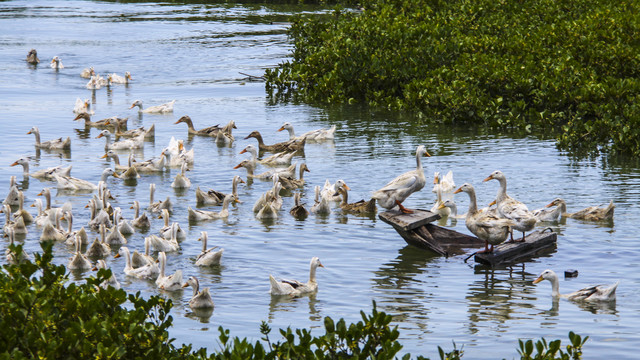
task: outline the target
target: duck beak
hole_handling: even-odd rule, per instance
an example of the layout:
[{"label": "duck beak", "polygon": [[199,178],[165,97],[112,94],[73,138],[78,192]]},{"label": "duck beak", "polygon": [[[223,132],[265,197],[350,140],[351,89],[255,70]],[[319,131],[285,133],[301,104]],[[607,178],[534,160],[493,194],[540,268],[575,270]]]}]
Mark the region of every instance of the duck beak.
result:
[{"label": "duck beak", "polygon": [[539,276],[536,280],[533,281],[533,284],[536,284],[544,280],[542,277],[543,276]]},{"label": "duck beak", "polygon": [[424,156],[427,157],[431,157],[431,155],[427,152],[425,150],[425,152]]},{"label": "duck beak", "polygon": [[31,130],[27,132],[27,134],[31,134],[33,132]]},{"label": "duck beak", "polygon": [[116,173],[114,171],[113,175],[114,177],[119,178],[120,176]]},{"label": "duck beak", "polygon": [[488,205],[489,207],[495,205],[496,205],[496,200],[493,201]]},{"label": "duck beak", "polygon": [[43,192],[41,192],[36,195],[38,196],[42,196],[43,194]]},{"label": "duck beak", "polygon": [[135,105],[132,104],[129,109],[132,109]]},{"label": "duck beak", "polygon": [[246,152],[246,148],[242,150],[239,154],[242,154]]},{"label": "duck beak", "polygon": [[438,210],[442,209],[446,207],[444,203],[442,203],[438,208]]},{"label": "duck beak", "polygon": [[102,159],[107,157],[108,155],[105,153],[104,155],[100,157]]},{"label": "duck beak", "polygon": [[482,181],[485,182],[493,179],[492,175],[489,176]]},{"label": "duck beak", "polygon": [[239,181],[241,182],[239,183],[245,183],[246,185],[246,183],[241,177]]},{"label": "duck beak", "polygon": [[80,113],[79,115],[78,115],[72,120],[76,121],[80,119],[81,117]]},{"label": "duck beak", "polygon": [[462,192],[462,188],[461,187],[459,188],[458,189],[454,191],[454,195],[455,194]]},{"label": "duck beak", "polygon": [[436,185],[434,184],[438,184],[438,177],[436,176],[434,176],[433,184]]},{"label": "duck beak", "polygon": [[101,133],[95,138],[99,138],[103,137],[103,134]]},{"label": "duck beak", "polygon": [[555,205],[555,201],[552,201],[552,202],[545,206],[545,208],[547,208],[551,207]]},{"label": "duck beak", "polygon": [[97,266],[95,266],[90,270],[95,271],[97,271],[98,270]]},{"label": "duck beak", "polygon": [[239,164],[237,165],[232,169],[237,169],[241,167],[241,165]]},{"label": "duck beak", "polygon": [[243,139],[249,139],[251,137],[251,133],[250,135],[247,136]]},{"label": "duck beak", "polygon": [[344,188],[347,190],[351,190],[350,187],[346,184],[344,184]]},{"label": "duck beak", "polygon": [[36,205],[35,204],[31,204],[30,207],[36,207]]},{"label": "duck beak", "polygon": [[114,258],[118,258],[121,257],[120,253],[116,253],[118,254],[114,255]]},{"label": "duck beak", "polygon": [[278,132],[281,131],[282,131],[286,128],[282,127],[277,130]]},{"label": "duck beak", "polygon": [[182,288],[185,288],[189,286],[189,284],[188,283],[184,283],[182,286]]},{"label": "duck beak", "polygon": [[318,263],[320,264],[317,266],[321,267],[326,268],[322,263]]},{"label": "duck beak", "polygon": [[19,164],[16,162],[13,163],[9,166],[15,166]]},{"label": "duck beak", "polygon": [[181,122],[182,118],[181,118],[177,120],[174,124],[177,124]]}]

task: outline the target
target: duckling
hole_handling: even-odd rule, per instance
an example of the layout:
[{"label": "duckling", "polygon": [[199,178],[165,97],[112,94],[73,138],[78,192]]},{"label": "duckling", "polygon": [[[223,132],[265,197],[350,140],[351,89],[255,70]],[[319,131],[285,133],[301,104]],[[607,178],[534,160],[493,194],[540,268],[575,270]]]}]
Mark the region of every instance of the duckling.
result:
[{"label": "duckling", "polygon": [[142,212],[142,215],[140,215],[140,207],[139,203],[136,199],[133,206],[130,207],[135,210],[135,214],[134,218],[132,222],[132,226],[139,229],[146,229],[150,228],[151,224],[150,221],[145,212]]},{"label": "duckling", "polygon": [[373,198],[368,201],[363,200],[353,203],[348,203],[348,190],[351,190],[347,185],[343,183],[343,185],[339,187],[337,192],[342,196],[342,201],[340,204],[340,208],[345,212],[357,214],[373,214],[377,212],[375,201]]},{"label": "duckling", "polygon": [[8,248],[5,251],[6,259],[9,264],[17,264],[22,263],[26,261],[31,261],[31,257],[23,250],[21,251],[19,256],[13,249],[12,251],[11,246],[14,246],[15,237],[15,233],[13,227],[11,227],[4,232],[8,236],[10,244]]},{"label": "duckling", "polygon": [[234,120],[231,120],[231,121],[217,132],[216,137],[216,143],[220,145],[228,145],[232,143],[235,139],[233,135],[232,134],[232,129],[237,129],[236,125]]},{"label": "duckling", "polygon": [[171,275],[165,275],[166,262],[167,262],[166,254],[163,252],[159,252],[158,257],[159,265],[160,263],[159,270],[160,268],[159,274],[156,280],[156,284],[160,289],[168,291],[176,291],[182,289],[182,270],[179,269],[175,271],[175,273]]},{"label": "duckling", "polygon": [[100,235],[100,239],[96,238],[92,243],[87,250],[85,254],[87,257],[95,259],[100,258],[104,258],[108,256],[111,252],[111,247],[106,242],[106,226],[103,224],[101,224],[99,230]]},{"label": "duckling", "polygon": [[315,201],[314,205],[310,208],[311,213],[318,215],[327,215],[331,213],[331,209],[328,200],[325,198],[320,196],[320,187],[316,185],[314,189],[315,191]]},{"label": "duckling", "polygon": [[207,231],[202,231],[198,240],[202,241],[203,245],[201,253],[197,256],[196,260],[195,265],[200,266],[212,266],[220,264],[224,249],[220,249],[216,251],[212,251],[218,247],[216,246],[207,249],[208,235]]},{"label": "duckling", "polygon": [[[223,203],[224,198],[227,194],[212,189],[206,192],[202,191],[198,186],[196,192],[196,203],[199,205],[219,205]],[[232,193],[238,199],[237,189],[238,183],[246,183],[239,175],[234,175],[232,182]]]},{"label": "duckling", "polygon": [[[23,168],[23,175],[25,178],[29,176],[42,180],[55,181],[53,174],[56,173],[62,176],[70,176],[70,172],[72,168],[71,165],[65,168],[60,165],[59,166],[42,169],[32,173],[29,172],[29,157],[21,157],[9,166],[21,165]],[[16,202],[17,200],[17,191],[16,194]]]},{"label": "duckling", "polygon": [[187,176],[186,178],[185,172],[189,170],[187,164],[183,163],[181,167],[181,173],[177,174],[174,180],[171,185],[172,188],[177,189],[185,189],[190,187],[191,185],[191,181]]},{"label": "duckling", "polygon": [[301,163],[299,170],[299,178],[297,179],[290,177],[279,175],[279,178],[278,178],[284,189],[295,189],[299,188],[303,186],[305,182],[304,177],[304,172],[310,172],[310,171],[305,163]]},{"label": "duckling", "polygon": [[306,142],[306,138],[300,141],[292,140],[284,142],[268,145],[265,144],[261,135],[258,131],[253,131],[244,139],[255,138],[258,142],[259,150],[263,151],[276,152],[283,152],[281,151],[293,152],[303,150]]},{"label": "duckling", "polygon": [[[171,230],[173,226],[169,224],[170,216],[169,212],[165,209],[163,209],[160,217],[158,218],[162,218],[164,222],[163,227],[159,231],[160,236],[166,239],[170,239],[172,235],[171,234]],[[174,223],[177,229],[176,232],[176,238],[180,243],[186,239],[186,232],[180,227],[179,223],[175,222]]]},{"label": "duckling", "polygon": [[173,223],[171,231],[171,238],[168,240],[161,237],[155,235],[151,235],[146,238],[150,239],[150,245],[153,246],[156,251],[164,251],[166,252],[177,251],[180,249],[180,245],[177,239],[177,223]]},{"label": "duckling", "polygon": [[71,146],[71,140],[69,136],[64,140],[61,138],[51,140],[43,142],[41,142],[40,133],[38,128],[34,126],[26,134],[34,134],[36,140],[35,147],[41,149],[64,150],[70,150]]},{"label": "duckling", "polygon": [[290,214],[294,217],[298,219],[304,219],[309,215],[309,211],[305,208],[303,204],[301,204],[301,200],[300,198],[301,196],[299,192],[294,193],[294,202],[295,206],[290,209]]},{"label": "duckling", "polygon": [[93,266],[89,260],[85,255],[81,253],[81,241],[77,235],[75,242],[76,246],[76,251],[74,255],[69,262],[67,266],[68,269],[71,270],[85,271],[93,268]]},{"label": "duckling", "polygon": [[190,221],[200,221],[227,218],[229,214],[228,208],[231,201],[237,202],[237,198],[232,194],[227,194],[223,201],[222,210],[218,212],[193,209],[190,207],[188,207],[188,217]]},{"label": "duckling", "polygon": [[116,258],[124,256],[125,258],[126,264],[124,269],[124,273],[128,276],[137,277],[135,278],[143,279],[152,280],[156,278],[159,272],[159,269],[155,262],[139,268],[133,268],[131,263],[130,250],[124,246],[119,249],[119,252],[113,257]]},{"label": "duckling", "polygon": [[39,64],[40,61],[37,55],[37,53],[36,49],[31,49],[27,55],[26,59],[27,63],[32,64],[30,65],[35,65]]},{"label": "duckling", "polygon": [[191,299],[189,302],[190,307],[195,310],[200,309],[210,309],[214,308],[214,303],[209,292],[209,288],[205,288],[199,291],[199,282],[197,278],[192,275],[182,287],[192,286],[193,290],[193,294]]},{"label": "duckling", "polygon": [[[110,278],[102,282],[100,285],[101,288],[106,289],[110,286],[117,290],[121,288],[120,284],[115,276],[115,275],[112,270],[112,274]],[[96,271],[100,269],[108,269],[108,268],[105,261],[103,260],[98,260],[96,264],[91,270]]]},{"label": "duckling", "polygon": [[137,100],[130,106],[129,110],[137,106],[139,109],[138,111],[142,113],[154,113],[158,114],[167,113],[173,113],[174,104],[177,100],[172,100],[171,102],[153,106],[143,109],[143,105],[141,100]]},{"label": "duckling", "polygon": [[150,197],[149,208],[148,206],[149,211],[153,213],[155,212],[159,212],[163,209],[167,209],[171,214],[172,210],[172,205],[169,197],[167,195],[167,198],[163,201],[154,202],[155,184],[153,183],[151,184],[150,185]]}]

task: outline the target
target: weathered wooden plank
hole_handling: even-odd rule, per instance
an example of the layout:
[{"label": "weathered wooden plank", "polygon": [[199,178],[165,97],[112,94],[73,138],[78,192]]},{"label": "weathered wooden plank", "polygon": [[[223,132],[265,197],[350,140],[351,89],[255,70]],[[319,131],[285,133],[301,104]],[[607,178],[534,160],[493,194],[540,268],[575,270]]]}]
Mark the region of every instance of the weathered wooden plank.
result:
[{"label": "weathered wooden plank", "polygon": [[532,232],[526,237],[524,242],[504,243],[494,247],[493,253],[485,253],[475,254],[474,259],[476,262],[492,266],[507,265],[522,261],[537,255],[541,252],[555,248],[557,239],[557,234],[551,231],[543,231]]},{"label": "weathered wooden plank", "polygon": [[413,214],[405,214],[397,210],[390,210],[379,214],[379,218],[383,221],[393,226],[397,230],[408,231],[424,225],[434,221],[440,219],[439,215],[426,210],[415,209]]}]

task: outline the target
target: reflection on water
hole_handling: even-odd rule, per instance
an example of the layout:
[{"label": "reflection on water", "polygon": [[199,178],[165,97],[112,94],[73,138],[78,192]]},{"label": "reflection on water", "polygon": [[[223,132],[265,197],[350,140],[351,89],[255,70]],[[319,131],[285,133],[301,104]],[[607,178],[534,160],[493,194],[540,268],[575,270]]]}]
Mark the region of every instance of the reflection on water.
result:
[{"label": "reflection on water", "polygon": [[286,295],[276,296],[272,295],[269,305],[268,321],[272,322],[275,317],[277,312],[282,312],[295,311],[301,307],[306,303],[308,304],[308,308],[309,320],[314,321],[319,321],[322,317],[316,306],[318,302],[317,297],[317,293],[311,293],[296,297]]}]

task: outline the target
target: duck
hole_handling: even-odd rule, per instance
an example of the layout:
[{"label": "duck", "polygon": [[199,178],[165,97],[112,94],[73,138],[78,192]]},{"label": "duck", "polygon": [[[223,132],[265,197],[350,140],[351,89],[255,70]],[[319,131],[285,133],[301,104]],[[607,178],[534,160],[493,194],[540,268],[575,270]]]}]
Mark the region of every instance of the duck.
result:
[{"label": "duck", "polygon": [[94,68],[92,67],[88,67],[90,68],[84,68],[81,73],[80,76],[83,78],[90,78],[96,74]]},{"label": "duck", "polygon": [[36,49],[31,49],[28,53],[26,59],[27,63],[32,64],[30,65],[35,65],[39,64],[40,61],[37,55],[37,53]]},{"label": "duck", "polygon": [[275,198],[272,192],[269,192],[266,196],[266,200],[258,210],[255,218],[263,220],[270,219],[278,219],[278,209],[275,203]]},{"label": "duck", "polygon": [[127,244],[127,240],[124,236],[120,231],[119,222],[119,217],[116,210],[113,213],[113,225],[110,230],[110,232],[107,236],[105,242],[111,246],[116,245],[120,245]]},{"label": "duck", "polygon": [[373,193],[372,198],[377,200],[380,206],[386,209],[392,209],[397,205],[402,213],[413,213],[413,210],[407,209],[401,203],[408,198],[413,193],[422,189],[426,183],[426,179],[424,173],[421,160],[422,156],[431,157],[423,145],[419,145],[416,150],[416,169],[402,174],[398,176],[382,188]]},{"label": "duck", "polygon": [[[134,129],[122,131],[123,126],[116,121],[114,124],[114,133],[117,138],[123,137],[126,138],[138,138],[142,136],[145,139],[154,139],[155,135],[155,124],[153,124],[147,129],[144,128],[144,126]],[[114,117],[116,119],[120,119],[115,117]]]},{"label": "duck", "polygon": [[511,197],[507,193],[507,183],[505,175],[497,169],[482,181],[485,182],[491,180],[499,180],[500,186],[495,202],[499,213],[501,217],[513,220],[515,224],[512,228],[510,241],[514,241],[512,231],[517,230],[523,232],[523,238],[517,241],[525,241],[525,232],[533,229],[537,221],[536,217],[528,209],[526,205]]},{"label": "duck", "polygon": [[157,261],[150,255],[151,239],[149,238],[145,238],[144,243],[144,253],[139,253],[136,249],[131,256],[132,267],[137,268],[151,264]]},{"label": "duck", "polygon": [[[464,214],[458,214],[457,205],[453,200],[447,199],[438,206],[442,208],[446,207],[449,208],[449,215],[446,216],[456,219],[462,219],[466,218],[466,213]],[[479,211],[486,211],[490,208],[484,208],[486,209],[482,209]],[[494,208],[491,210],[495,210],[494,213],[497,214],[497,210]]]},{"label": "duck", "polygon": [[455,189],[455,184],[453,180],[453,174],[450,170],[446,175],[442,176],[439,172],[435,172],[434,177],[434,186],[432,192],[436,193],[437,198],[435,203],[432,207],[430,211],[439,215],[444,218],[444,217],[448,217],[451,213],[451,207],[445,206],[440,206],[447,200],[453,200],[453,192]]},{"label": "duck", "polygon": [[[121,288],[121,286],[114,274],[113,275],[113,271],[112,274],[109,279],[104,280],[100,285],[101,288],[106,289],[109,287],[112,287],[117,290]],[[101,259],[100,259],[92,269],[93,271],[97,271],[100,269],[108,269],[108,268],[105,261]]]},{"label": "duck", "polygon": [[201,292],[199,289],[199,281],[195,276],[191,276],[187,281],[182,287],[186,287],[191,286],[193,289],[193,293],[192,297],[189,302],[190,308],[194,310],[203,309],[214,309],[214,303],[212,299],[208,288],[203,288]]},{"label": "duck", "polygon": [[17,180],[16,176],[11,176],[10,179],[10,183],[9,192],[3,201],[3,204],[7,204],[13,206],[18,205],[19,203],[19,193],[20,191],[17,185]]},{"label": "duck", "polygon": [[65,241],[67,245],[74,245],[79,240],[81,245],[88,245],[88,236],[83,226],[79,230],[73,231],[73,216],[72,211],[63,211],[62,215],[61,220],[66,220],[68,224],[68,228],[66,232],[66,239]]},{"label": "duck", "polygon": [[58,56],[54,56],[51,61],[50,63],[50,67],[57,70],[65,68]]},{"label": "duck", "polygon": [[[211,189],[206,192],[202,191],[198,185],[196,192],[196,201],[197,205],[219,205],[223,203],[224,197],[228,194]],[[246,183],[239,175],[235,175],[232,180],[232,194],[236,196],[236,199],[239,199],[237,191],[237,187],[239,183]]]},{"label": "duck", "polygon": [[555,198],[552,202],[548,204],[544,207],[540,209],[535,210],[532,212],[538,221],[543,222],[550,222],[557,221],[564,214],[566,214],[566,202],[560,198]]},{"label": "duck", "polygon": [[342,196],[342,202],[340,203],[340,207],[344,213],[345,212],[356,214],[375,214],[377,211],[376,204],[376,200],[373,198],[367,201],[363,200],[353,203],[348,203],[348,191],[350,188],[345,184],[338,188],[337,192]]},{"label": "duck", "polygon": [[79,114],[82,113],[86,113],[90,115],[92,115],[96,113],[91,109],[90,104],[90,100],[88,99],[82,100],[81,98],[77,98],[74,106],[73,113]]},{"label": "duck", "polygon": [[131,75],[129,71],[125,71],[124,76],[117,75],[116,73],[112,73],[107,75],[109,82],[113,84],[129,84],[129,82],[133,80]]},{"label": "duck", "polygon": [[95,259],[107,257],[111,252],[111,248],[109,244],[106,243],[106,227],[104,224],[100,224],[99,230],[100,238],[96,238],[92,243],[87,250],[85,254],[87,257]]},{"label": "duck", "polygon": [[271,295],[283,295],[298,296],[310,293],[315,293],[318,289],[318,285],[316,279],[316,268],[325,266],[320,261],[318,257],[312,257],[310,264],[309,282],[305,283],[295,280],[284,280],[278,281],[271,275],[269,275],[270,285],[270,291]]},{"label": "duck", "polygon": [[506,240],[510,233],[510,227],[516,224],[514,220],[499,217],[493,212],[478,210],[477,206],[475,188],[470,184],[465,182],[461,187],[454,191],[454,194],[464,192],[468,194],[470,200],[469,209],[466,216],[465,223],[469,231],[481,240],[485,240],[485,249],[477,253],[489,253],[493,252],[494,246],[502,243]]},{"label": "duck", "polygon": [[[279,182],[278,177],[276,176],[272,179],[273,183],[273,187],[266,192],[262,194],[254,204],[253,209],[255,213],[259,212],[264,206],[268,202],[274,202],[277,195],[279,198],[279,192],[283,186]],[[281,204],[282,200],[280,197],[279,201]],[[280,210],[278,208],[274,210]]]},{"label": "duck", "polygon": [[[124,235],[129,235],[134,233],[135,231],[131,223],[122,216],[122,209],[118,207],[117,206],[114,210],[113,216],[118,218],[118,225],[120,233]],[[114,223],[116,222],[114,219]]]},{"label": "duck", "polygon": [[100,138],[104,137],[106,139],[105,146],[105,150],[112,150],[135,149],[141,149],[144,145],[144,134],[139,135],[137,138],[126,139],[113,142],[111,141],[112,133],[108,130],[104,129],[106,130],[102,130],[96,138]]},{"label": "duck", "polygon": [[168,240],[156,235],[150,235],[148,238],[152,247],[157,251],[163,251],[168,252],[177,251],[180,249],[180,245],[176,238],[177,234],[177,223],[173,223],[171,230],[171,236]]},{"label": "duck", "polygon": [[272,169],[259,174],[255,174],[255,164],[250,160],[246,159],[237,164],[233,169],[245,168],[247,171],[247,178],[266,179],[271,179],[276,174],[281,177],[293,177],[297,164],[295,163],[285,169]]},{"label": "duck", "polygon": [[36,148],[44,149],[57,150],[70,150],[71,146],[71,140],[69,136],[64,140],[61,138],[51,140],[43,142],[41,142],[40,133],[38,128],[34,126],[26,133],[35,135],[36,142],[35,144]]},{"label": "duck", "polygon": [[12,230],[15,234],[26,235],[28,231],[22,217],[19,217],[14,220],[11,220],[11,206],[5,203],[0,211],[0,213],[5,213],[5,219],[6,217],[5,223],[2,230],[6,233],[7,231]]},{"label": "duck", "polygon": [[120,162],[119,155],[113,150],[108,150],[104,155],[99,158],[103,159],[105,158],[110,159],[108,158],[113,159],[114,163],[114,170],[119,171],[123,171],[129,168],[129,166],[121,164]]},{"label": "duck", "polygon": [[[166,239],[170,239],[172,235],[171,236],[171,231],[173,224],[171,226],[169,223],[169,219],[170,215],[167,209],[163,209],[160,217],[163,218],[164,225],[159,231],[160,236]],[[186,232],[180,227],[179,223],[175,222],[175,225],[177,229],[176,235],[176,239],[180,242],[184,241],[186,238]]]},{"label": "duck", "polygon": [[174,124],[185,123],[188,127],[188,133],[192,135],[196,135],[216,137],[218,132],[222,129],[217,125],[211,126],[198,130],[196,130],[190,117],[186,115],[179,118]]},{"label": "duck", "polygon": [[153,158],[142,162],[137,162],[133,158],[133,165],[136,169],[138,173],[151,173],[164,172],[166,169],[166,158],[162,152],[158,159]]},{"label": "duck", "polygon": [[304,172],[310,172],[309,168],[307,167],[306,163],[302,163],[299,168],[299,175],[298,179],[293,178],[280,175],[278,178],[283,188],[288,190],[295,189],[299,188],[303,186],[305,182],[304,176]]},{"label": "duck", "polygon": [[43,205],[42,200],[38,198],[34,200],[34,203],[30,206],[35,207],[36,207],[37,211],[37,215],[34,219],[34,223],[35,223],[37,227],[43,227],[48,221],[49,223],[49,218],[48,214],[43,211]]},{"label": "duck", "polygon": [[203,266],[203,267],[219,265],[221,262],[221,258],[225,249],[221,249],[214,251],[217,247],[207,248],[208,237],[208,233],[205,231],[201,231],[199,239],[203,244],[201,253],[197,257],[195,263],[196,266]]},{"label": "duck", "polygon": [[19,201],[18,204],[19,208],[18,209],[14,214],[14,218],[22,217],[25,224],[26,225],[33,223],[34,219],[32,215],[26,210],[24,208],[24,195],[23,191],[19,191],[18,194]]},{"label": "duck", "polygon": [[139,229],[146,229],[150,228],[151,224],[150,221],[145,212],[142,212],[141,216],[140,214],[140,205],[139,203],[136,199],[130,209],[134,209],[135,215],[134,214],[134,219],[132,221],[132,226]]},{"label": "duck", "polygon": [[208,211],[193,209],[189,206],[188,209],[188,217],[190,221],[199,221],[228,218],[229,214],[228,208],[230,203],[233,201],[238,201],[234,194],[227,194],[223,201],[222,210],[218,212],[212,211]]},{"label": "duck", "polygon": [[173,100],[167,103],[162,104],[153,106],[143,109],[143,105],[141,100],[135,100],[129,109],[131,109],[137,106],[139,109],[138,111],[142,113],[159,113],[157,114],[166,113],[173,113],[174,104],[177,100]]},{"label": "duck", "polygon": [[217,132],[216,137],[216,142],[220,145],[228,145],[232,143],[235,139],[233,135],[232,134],[232,129],[237,129],[236,125],[234,120],[230,120],[228,124],[223,127]]},{"label": "duck", "polygon": [[156,186],[154,183],[150,184],[150,198],[148,210],[153,213],[159,212],[163,209],[167,209],[170,214],[172,211],[172,204],[170,200],[169,196],[163,201],[154,202],[154,195]]},{"label": "duck", "polygon": [[307,132],[297,137],[292,124],[286,121],[277,131],[287,130],[289,134],[289,140],[303,140],[315,142],[323,141],[328,140],[333,140],[336,129],[335,124],[328,129],[318,129]]},{"label": "duck", "polygon": [[72,167],[71,165],[65,168],[60,165],[59,166],[42,169],[32,173],[29,172],[29,157],[21,157],[9,166],[14,166],[21,165],[23,168],[23,177],[28,177],[29,176],[40,180],[44,180],[53,181],[54,179],[53,174],[56,173],[63,176],[70,176],[70,174]]},{"label": "duck", "polygon": [[613,220],[615,206],[612,199],[607,207],[602,208],[597,206],[592,206],[573,213],[566,213],[562,215],[564,216],[578,220],[595,221],[595,222],[602,221],[609,221]]},{"label": "duck", "polygon": [[298,191],[294,195],[294,205],[289,211],[292,216],[297,219],[305,219],[309,214],[309,212],[301,202],[301,195]]},{"label": "duck", "polygon": [[124,273],[128,276],[136,277],[140,279],[155,280],[159,273],[159,269],[155,262],[151,264],[137,268],[132,268],[130,253],[129,249],[125,245],[119,249],[118,253],[113,258],[125,257],[126,264],[124,269]]},{"label": "duck", "polygon": [[88,224],[89,227],[94,230],[99,229],[100,225],[104,225],[111,228],[112,224],[108,212],[103,208],[98,208],[99,201],[95,199],[91,199],[87,206],[90,208],[91,214],[90,220]]},{"label": "duck", "polygon": [[62,209],[58,208],[53,209],[55,216],[55,223],[48,222],[43,228],[40,238],[40,242],[53,241],[66,241],[66,232],[60,229],[60,219],[62,215]]},{"label": "duck", "polygon": [[327,199],[328,202],[337,201],[343,200],[338,191],[338,189],[346,185],[344,181],[340,179],[335,182],[335,184],[331,184],[327,178],[320,192],[320,196]]},{"label": "duck", "polygon": [[96,74],[97,75],[92,75],[90,79],[85,86],[87,89],[92,90],[97,90],[102,88],[103,84],[108,85],[103,83],[103,79],[100,75]]},{"label": "duck", "polygon": [[175,273],[171,275],[165,275],[165,271],[166,265],[167,260],[165,252],[160,251],[158,255],[159,268],[159,272],[158,276],[156,280],[156,284],[160,289],[168,291],[176,291],[182,289],[182,280],[183,282],[182,270],[179,269],[175,271]]},{"label": "duck", "polygon": [[70,270],[83,271],[89,270],[93,268],[93,266],[88,258],[81,251],[81,241],[76,234],[75,244],[76,250],[74,255],[68,263],[66,267]]},{"label": "duck", "polygon": [[6,236],[8,236],[9,240],[9,247],[5,251],[6,260],[10,264],[17,264],[22,263],[26,261],[31,261],[31,257],[24,250],[20,251],[20,255],[17,254],[11,247],[15,245],[15,232],[13,227],[9,227],[5,232]]},{"label": "duck", "polygon": [[555,298],[565,298],[572,301],[615,301],[616,297],[616,290],[619,284],[619,281],[611,285],[598,285],[592,286],[567,294],[559,294],[559,282],[557,274],[552,269],[545,269],[533,282],[534,285],[544,280],[548,280],[552,285],[552,296]]},{"label": "duck", "polygon": [[[54,218],[55,211],[52,211],[52,205],[50,188],[47,187],[42,189],[40,193],[37,194],[37,196],[44,196],[46,203],[43,211],[49,218],[49,222],[55,222],[55,216]],[[68,211],[71,210],[71,202],[67,202],[60,208],[64,211]]]},{"label": "duck", "polygon": [[175,189],[186,189],[190,187],[191,185],[191,181],[185,174],[185,172],[189,170],[187,164],[183,163],[181,167],[181,172],[177,174],[174,180],[171,184],[171,187]]},{"label": "duck", "polygon": [[320,187],[316,185],[314,189],[315,193],[315,201],[314,205],[310,208],[311,213],[318,215],[327,215],[331,213],[331,208],[328,200],[320,195]]},{"label": "duck", "polygon": [[115,117],[103,119],[96,121],[91,121],[91,114],[84,112],[79,112],[77,116],[72,120],[77,121],[84,120],[85,127],[92,127],[100,129],[114,129],[116,124],[125,127],[127,126],[128,118],[119,118]]},{"label": "duck", "polygon": [[259,163],[263,165],[271,166],[290,165],[295,152],[280,152],[265,158],[258,160],[258,150],[252,145],[248,145],[239,153],[242,154],[248,151],[252,156],[251,161],[254,163]]},{"label": "duck", "polygon": [[292,140],[284,142],[268,145],[265,144],[261,135],[258,131],[253,131],[244,139],[255,138],[258,142],[258,146],[260,151],[276,152],[280,152],[285,151],[290,152],[294,152],[305,149],[304,147],[306,140],[304,139],[300,141]]},{"label": "duck", "polygon": [[[68,176],[61,176],[54,173],[54,177],[57,182],[57,186],[58,190],[73,191],[92,191],[98,189],[98,186],[86,180]],[[108,177],[111,176],[118,178],[120,176],[111,168],[107,168],[103,170],[100,181],[105,182]]]}]

